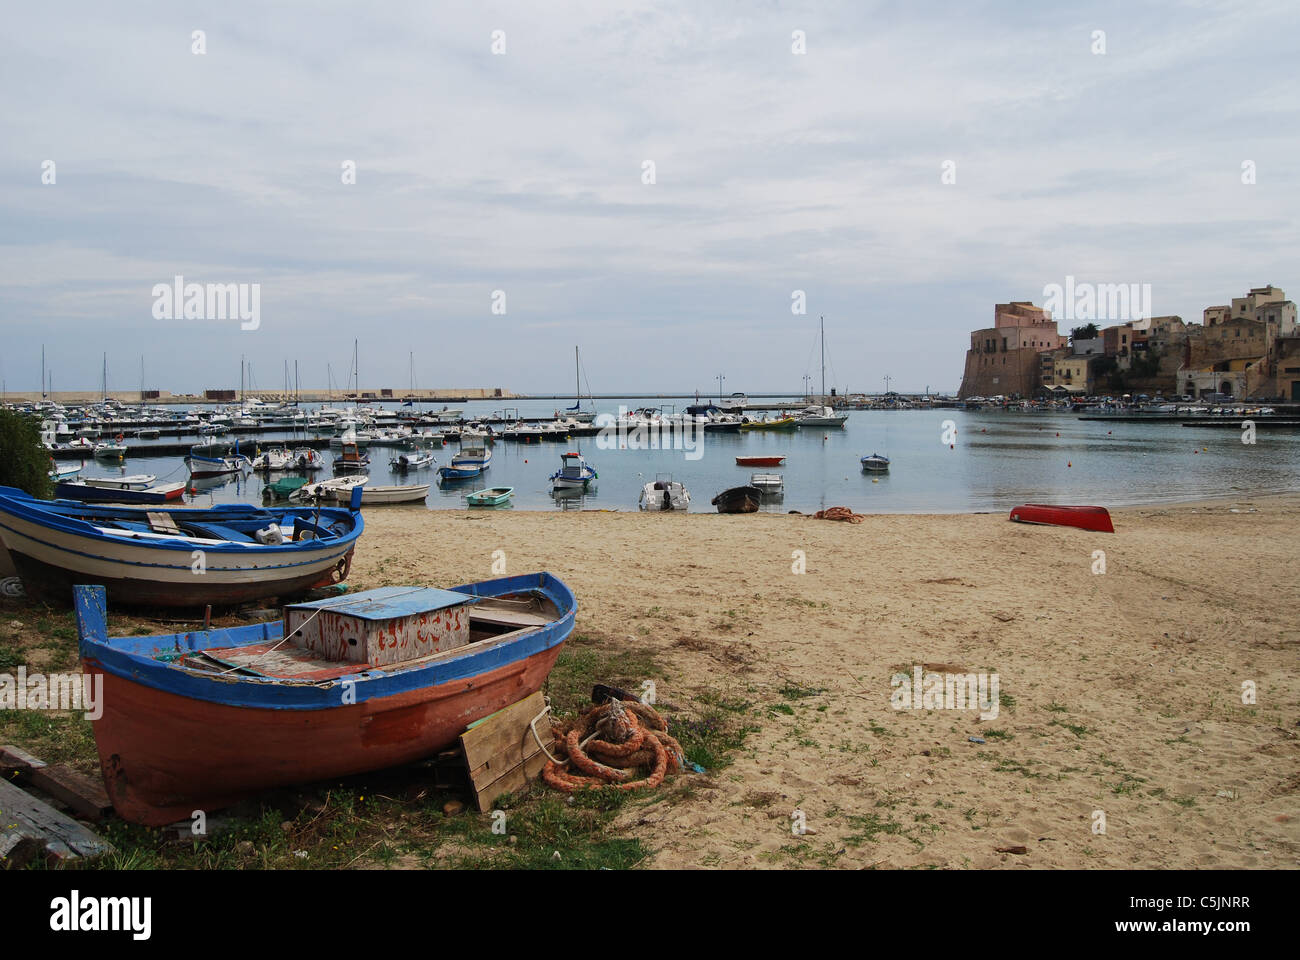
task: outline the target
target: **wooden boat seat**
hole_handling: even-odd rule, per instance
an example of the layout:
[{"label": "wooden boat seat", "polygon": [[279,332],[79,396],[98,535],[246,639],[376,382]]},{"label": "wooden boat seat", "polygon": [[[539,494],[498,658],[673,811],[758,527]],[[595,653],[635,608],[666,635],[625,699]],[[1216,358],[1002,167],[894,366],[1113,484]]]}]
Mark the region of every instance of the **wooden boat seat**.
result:
[{"label": "wooden boat seat", "polygon": [[159,512],[146,512],[149,530],[156,533],[180,536],[181,532],[170,514]]}]

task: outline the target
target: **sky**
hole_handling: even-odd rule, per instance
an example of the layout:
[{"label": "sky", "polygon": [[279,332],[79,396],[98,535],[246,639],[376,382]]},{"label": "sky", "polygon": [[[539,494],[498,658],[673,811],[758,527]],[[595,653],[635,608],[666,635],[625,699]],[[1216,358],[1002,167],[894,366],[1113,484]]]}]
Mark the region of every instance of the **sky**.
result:
[{"label": "sky", "polygon": [[[995,302],[1043,299],[1045,285],[1075,282],[1151,284],[1152,311],[1199,321],[1202,309],[1268,283],[1300,295],[1300,95],[1295,46],[1300,11],[1292,1],[1253,3],[569,2],[199,3],[6,4],[0,45],[0,375],[8,392],[39,390],[41,345],[56,390],[98,389],[106,353],[109,389],[156,388],[180,393],[238,386],[241,356],[257,388],[278,389],[296,360],[304,389],[346,384],[356,338],[362,390],[410,385],[426,388],[499,387],[523,393],[572,392],[575,346],[582,348],[583,392],[717,392],[796,392],[820,384],[818,318],[825,318],[828,388],[956,391],[972,329],[990,325]],[[198,284],[258,284],[257,329],[230,318],[167,316],[153,290],[179,276]]]}]

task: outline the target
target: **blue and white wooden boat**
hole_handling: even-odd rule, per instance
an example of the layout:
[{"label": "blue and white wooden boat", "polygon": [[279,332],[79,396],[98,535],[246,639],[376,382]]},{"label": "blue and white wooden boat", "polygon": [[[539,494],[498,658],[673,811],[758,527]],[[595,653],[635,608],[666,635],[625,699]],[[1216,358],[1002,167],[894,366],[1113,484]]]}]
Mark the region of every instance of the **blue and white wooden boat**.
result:
[{"label": "blue and white wooden boat", "polygon": [[224,606],[293,594],[346,579],[354,546],[364,527],[360,514],[351,509],[303,507],[268,509],[241,504],[224,504],[205,510],[176,509],[150,510],[86,504],[68,500],[42,501],[14,488],[0,486],[0,539],[8,550],[29,595],[43,595],[66,602],[73,584],[104,584],[117,603],[166,607],[200,608],[205,605]]},{"label": "blue and white wooden boat", "polygon": [[252,464],[248,457],[236,453],[229,456],[213,456],[197,453],[195,448],[191,448],[190,454],[184,459],[191,476],[196,479],[204,479],[243,473],[252,469]]},{"label": "blue and white wooden boat", "polygon": [[106,788],[119,815],[130,821],[155,827],[189,817],[196,808],[211,811],[271,788],[356,774],[412,763],[450,747],[467,726],[540,690],[573,627],[578,603],[570,589],[552,574],[540,572],[438,590],[418,587],[390,587],[285,607],[284,620],[230,628],[152,636],[107,637],[104,589],[77,585],[75,596],[83,670],[103,682],[103,715],[92,723]]},{"label": "blue and white wooden boat", "polygon": [[443,480],[456,480],[469,479],[480,476],[491,464],[492,452],[491,448],[485,445],[463,446],[461,450],[451,458],[449,466],[439,467],[438,473]]},{"label": "blue and white wooden boat", "polygon": [[562,455],[562,468],[551,476],[553,490],[572,489],[586,489],[594,480],[598,479],[598,474],[585,460],[579,452],[567,452]]},{"label": "blue and white wooden boat", "polygon": [[887,472],[890,466],[890,458],[874,453],[872,455],[862,457],[860,462],[863,470],[867,472],[874,472],[878,473]]}]

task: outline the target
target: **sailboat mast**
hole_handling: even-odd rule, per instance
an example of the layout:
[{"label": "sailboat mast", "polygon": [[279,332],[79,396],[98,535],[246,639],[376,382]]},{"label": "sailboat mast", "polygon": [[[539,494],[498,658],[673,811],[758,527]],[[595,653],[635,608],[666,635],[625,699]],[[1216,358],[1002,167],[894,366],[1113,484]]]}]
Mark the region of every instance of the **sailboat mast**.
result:
[{"label": "sailboat mast", "polygon": [[580,374],[579,347],[575,344],[575,404],[580,405]]},{"label": "sailboat mast", "polygon": [[826,398],[825,377],[825,355],[824,332],[824,317],[820,317],[821,331],[821,379],[822,401],[824,403]]},{"label": "sailboat mast", "polygon": [[46,371],[45,350],[44,343],[42,346],[42,359],[41,363],[42,377],[42,383],[41,387],[42,395],[42,399],[47,399],[46,384]]}]

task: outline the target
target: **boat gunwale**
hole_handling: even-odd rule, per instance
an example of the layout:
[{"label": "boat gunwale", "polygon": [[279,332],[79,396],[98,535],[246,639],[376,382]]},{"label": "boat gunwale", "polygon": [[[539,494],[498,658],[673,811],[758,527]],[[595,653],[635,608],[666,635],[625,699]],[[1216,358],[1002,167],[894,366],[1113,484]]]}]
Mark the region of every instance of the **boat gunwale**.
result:
[{"label": "boat gunwale", "polygon": [[186,698],[238,707],[280,710],[317,710],[344,707],[338,689],[350,685],[349,703],[387,698],[473,677],[528,658],[562,644],[573,631],[578,604],[569,586],[547,571],[456,586],[450,590],[488,599],[513,593],[538,592],[555,604],[561,615],[550,623],[509,631],[483,640],[500,641],[466,652],[446,651],[449,655],[389,669],[377,668],[316,680],[251,675],[235,671],[223,675],[187,667],[159,658],[169,641],[178,655],[218,648],[212,641],[217,640],[226,648],[281,640],[283,620],[215,630],[150,636],[106,637],[106,593],[101,586],[79,586],[74,589],[80,653],[84,667],[97,667],[121,679]]}]

